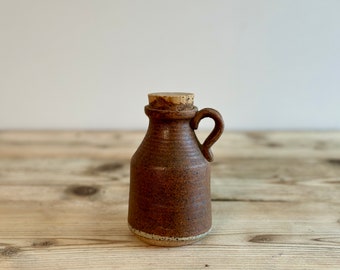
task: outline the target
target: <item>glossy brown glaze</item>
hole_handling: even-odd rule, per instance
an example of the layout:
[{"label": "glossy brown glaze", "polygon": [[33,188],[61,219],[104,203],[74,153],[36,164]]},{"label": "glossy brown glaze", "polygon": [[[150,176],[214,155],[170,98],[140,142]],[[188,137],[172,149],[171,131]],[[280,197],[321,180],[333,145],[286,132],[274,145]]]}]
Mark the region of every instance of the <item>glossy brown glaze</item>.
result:
[{"label": "glossy brown glaze", "polygon": [[[164,104],[155,101],[144,108],[149,120],[149,126],[145,138],[131,159],[130,192],[128,221],[131,230],[142,240],[151,244],[166,246],[178,246],[191,243],[200,239],[211,229],[210,175],[210,165],[208,161],[212,160],[210,149],[211,145],[216,141],[223,131],[223,122],[219,113],[212,109],[204,109],[198,112],[196,107],[178,104],[174,106],[167,105],[165,110],[153,104],[161,104],[164,109]],[[205,117],[212,117],[215,121],[215,127],[212,133],[202,145],[198,141],[194,132],[200,120]]]}]

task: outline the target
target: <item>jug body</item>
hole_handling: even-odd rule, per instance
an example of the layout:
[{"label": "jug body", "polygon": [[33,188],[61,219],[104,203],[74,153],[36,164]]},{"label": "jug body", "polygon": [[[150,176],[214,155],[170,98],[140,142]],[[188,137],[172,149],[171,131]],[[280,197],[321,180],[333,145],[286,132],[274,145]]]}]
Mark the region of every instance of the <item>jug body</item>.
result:
[{"label": "jug body", "polygon": [[[149,118],[149,126],[143,141],[131,159],[130,170],[130,188],[128,221],[130,229],[141,240],[150,244],[165,246],[178,246],[192,243],[202,238],[210,231],[212,222],[211,211],[210,186],[210,165],[204,154],[203,147],[199,142],[194,132],[193,121],[198,114],[197,109],[188,98],[188,94],[181,94],[187,97],[186,101],[178,104],[168,104],[164,107],[163,96],[159,104],[160,97],[156,95],[157,99],[156,104],[151,103],[145,107],[145,112]],[[180,108],[172,105],[180,105]]]}]

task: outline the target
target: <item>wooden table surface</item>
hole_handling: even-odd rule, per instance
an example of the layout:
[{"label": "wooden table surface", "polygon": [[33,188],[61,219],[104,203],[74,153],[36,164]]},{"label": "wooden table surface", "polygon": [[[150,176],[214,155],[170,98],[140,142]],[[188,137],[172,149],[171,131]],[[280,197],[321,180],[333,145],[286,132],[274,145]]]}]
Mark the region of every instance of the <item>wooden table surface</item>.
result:
[{"label": "wooden table surface", "polygon": [[163,248],[146,245],[135,238],[127,228],[127,214],[129,182],[129,160],[144,136],[144,132],[105,131],[101,132],[63,131],[1,131],[0,136],[0,269],[201,269],[340,269],[340,132],[225,132],[221,139],[214,147],[215,161],[212,165],[212,184],[213,230],[205,239],[192,245],[178,248]]}]

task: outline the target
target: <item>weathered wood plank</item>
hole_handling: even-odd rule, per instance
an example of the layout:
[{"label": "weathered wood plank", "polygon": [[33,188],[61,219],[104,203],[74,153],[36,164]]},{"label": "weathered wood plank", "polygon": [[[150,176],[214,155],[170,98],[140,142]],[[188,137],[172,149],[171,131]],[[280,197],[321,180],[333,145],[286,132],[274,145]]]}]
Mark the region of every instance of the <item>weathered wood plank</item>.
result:
[{"label": "weathered wood plank", "polygon": [[2,131],[0,135],[0,269],[227,269],[339,269],[340,261],[340,132],[278,132],[226,133],[215,147],[215,160],[212,177],[213,231],[207,238],[193,245],[179,248],[163,248],[147,246],[131,235],[126,224],[129,181],[129,159],[143,137],[143,132],[111,132],[55,131],[51,132],[37,131]]}]

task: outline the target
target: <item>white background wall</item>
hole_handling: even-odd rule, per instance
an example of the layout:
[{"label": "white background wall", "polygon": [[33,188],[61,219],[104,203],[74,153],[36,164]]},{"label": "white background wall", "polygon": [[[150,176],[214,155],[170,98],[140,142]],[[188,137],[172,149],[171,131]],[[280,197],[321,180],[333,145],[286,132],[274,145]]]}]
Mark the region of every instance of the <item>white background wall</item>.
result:
[{"label": "white background wall", "polygon": [[201,108],[210,107],[218,109],[224,116],[228,129],[340,129],[340,0],[142,0],[0,0],[0,128],[41,129],[77,129],[146,128],[147,120],[142,109],[147,102],[147,93],[158,91],[187,91],[196,93],[196,105]]}]

